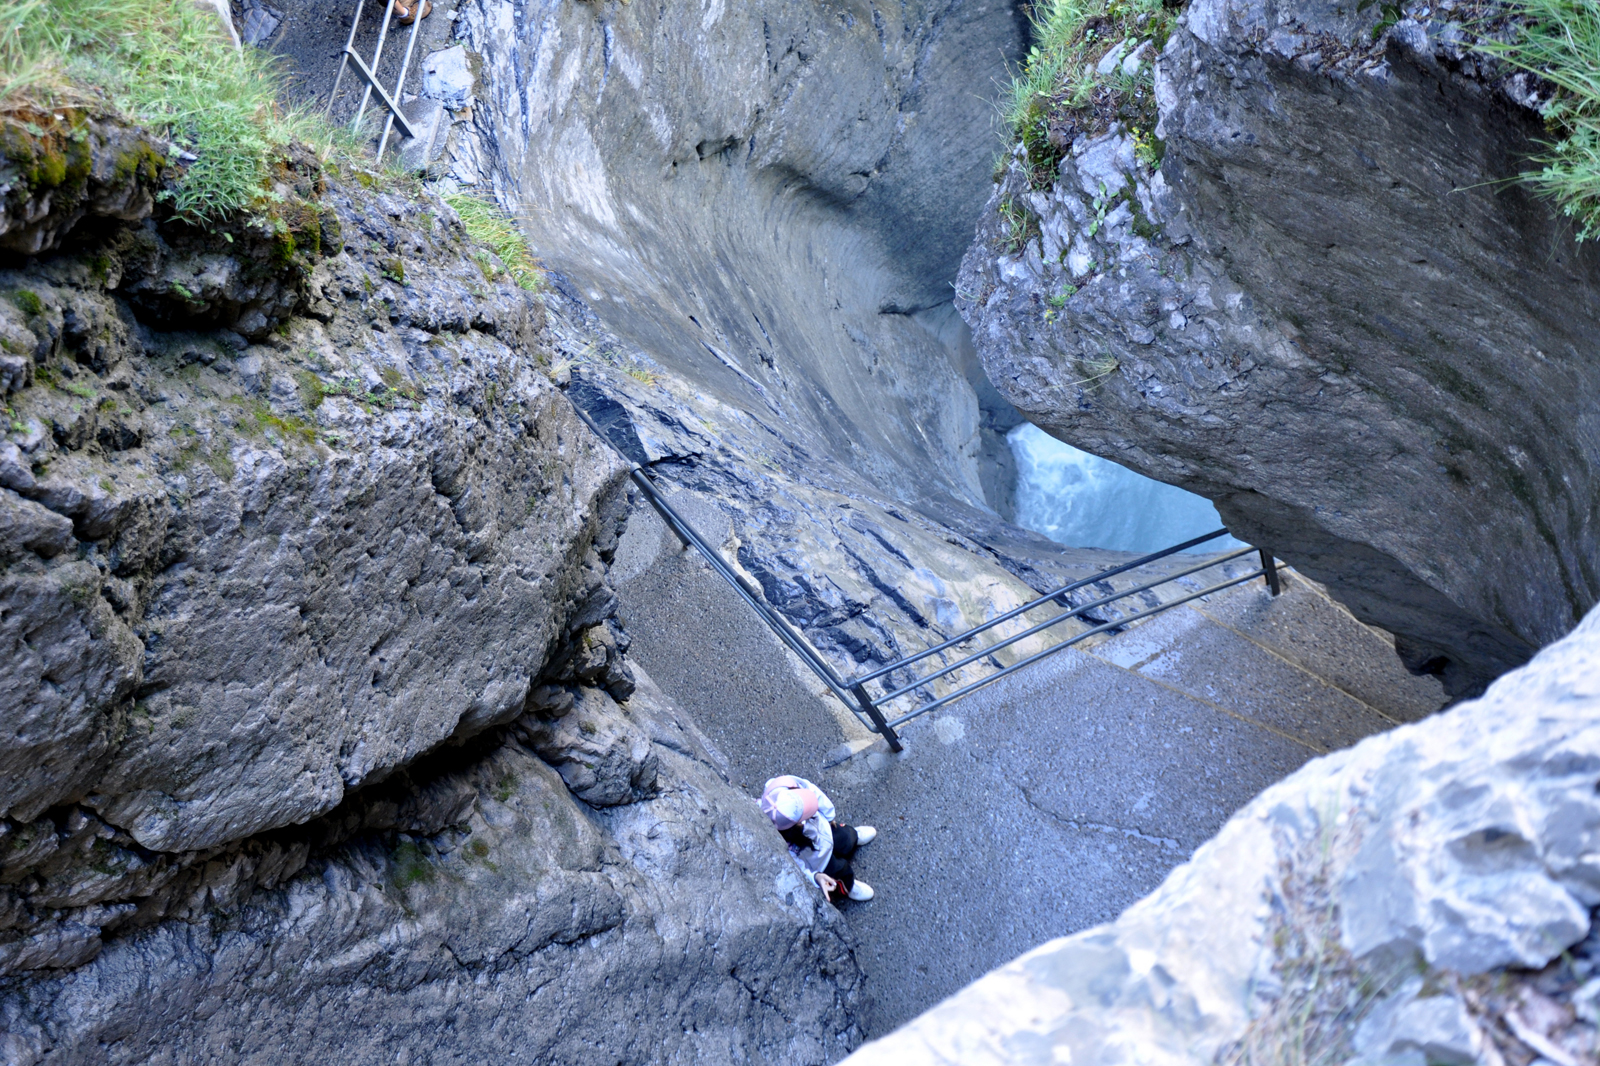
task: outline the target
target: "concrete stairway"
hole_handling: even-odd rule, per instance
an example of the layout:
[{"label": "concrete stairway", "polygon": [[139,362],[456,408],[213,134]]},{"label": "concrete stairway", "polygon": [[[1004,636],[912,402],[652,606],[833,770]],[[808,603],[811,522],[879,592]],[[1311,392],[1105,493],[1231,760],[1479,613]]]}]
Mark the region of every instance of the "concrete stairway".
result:
[{"label": "concrete stairway", "polygon": [[782,649],[696,556],[679,553],[653,516],[636,515],[614,569],[636,660],[687,709],[728,759],[731,778],[754,794],[767,777],[788,771],[812,778],[831,794],[847,822],[878,825],[883,835],[857,861],[858,874],[878,890],[878,899],[848,908],[874,998],[865,1020],[871,1035],[880,1035],[1009,958],[1047,939],[1108,920],[1151,889],[1253,794],[1314,757],[1438,709],[1444,699],[1436,681],[1405,675],[1384,635],[1355,621],[1317,587],[1290,571],[1277,600],[1254,582],[1062,653],[907,727],[903,754],[893,755],[858,732],[798,676]]}]

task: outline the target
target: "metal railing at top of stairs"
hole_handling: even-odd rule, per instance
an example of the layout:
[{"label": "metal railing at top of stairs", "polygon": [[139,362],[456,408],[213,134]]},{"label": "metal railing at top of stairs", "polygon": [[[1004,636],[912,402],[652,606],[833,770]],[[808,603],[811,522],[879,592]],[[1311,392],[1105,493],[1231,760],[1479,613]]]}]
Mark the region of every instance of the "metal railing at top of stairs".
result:
[{"label": "metal railing at top of stairs", "polygon": [[[1205,559],[1177,572],[1072,607],[1066,597],[1073,592],[1227,535],[1227,529],[1220,529],[1061,586],[936,645],[849,679],[844,679],[798,629],[766,601],[763,591],[739,573],[668,503],[641,465],[629,459],[630,479],[685,547],[694,547],[779,638],[867,728],[882,736],[892,752],[904,750],[897,729],[911,720],[953,702],[1045,658],[1093,637],[1263,576],[1273,597],[1282,592],[1276,561],[1266,549],[1248,547]],[[1196,591],[1108,621],[1098,622],[1088,613],[1255,552],[1260,566]],[[890,690],[885,678],[932,656],[964,645],[980,634],[1048,603],[1069,609]],[[883,711],[886,704],[926,689],[934,681],[989,658],[998,669],[943,696],[915,706],[891,720]],[[993,656],[1002,649],[1072,619],[1086,617],[1095,623],[1090,628],[1002,668]],[[628,457],[576,402],[573,409],[597,436],[628,460]],[[888,690],[874,698],[865,685],[876,680]]]},{"label": "metal railing at top of stairs", "polygon": [[[395,6],[395,0],[386,0],[383,18],[370,67],[353,49],[366,0],[357,0],[346,44],[341,54],[341,63],[328,98],[327,110],[331,111],[345,72],[352,66],[366,84],[356,115],[352,122],[352,129],[358,129],[374,91],[388,113],[375,158],[380,164],[393,128],[398,123],[402,133],[409,139],[415,139],[417,134],[397,103],[401,96],[423,19],[419,10],[413,20],[406,50],[392,95],[379,83],[377,74]],[[425,1],[415,0],[419,6]]]}]

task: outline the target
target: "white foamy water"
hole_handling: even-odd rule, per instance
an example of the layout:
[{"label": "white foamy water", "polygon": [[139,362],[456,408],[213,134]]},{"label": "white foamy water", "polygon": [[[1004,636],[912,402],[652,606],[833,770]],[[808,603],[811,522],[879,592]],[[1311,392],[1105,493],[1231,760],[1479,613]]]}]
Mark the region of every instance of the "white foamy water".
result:
[{"label": "white foamy water", "polygon": [[[1142,553],[1152,552],[1222,527],[1221,517],[1208,499],[1156,481],[1058,441],[1030,423],[1024,423],[1007,434],[1018,467],[1017,524],[1073,547],[1100,548]],[[1210,553],[1245,546],[1230,536],[1207,542],[1191,550]]]}]

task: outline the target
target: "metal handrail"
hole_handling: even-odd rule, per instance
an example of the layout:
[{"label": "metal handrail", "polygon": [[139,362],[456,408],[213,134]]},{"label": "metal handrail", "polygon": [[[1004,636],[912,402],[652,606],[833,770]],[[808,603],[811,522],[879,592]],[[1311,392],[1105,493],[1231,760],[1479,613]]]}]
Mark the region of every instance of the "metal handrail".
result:
[{"label": "metal handrail", "polygon": [[1046,649],[927,704],[920,706],[888,723],[891,729],[896,728],[913,719],[969,694],[974,691],[1090,637],[1181,605],[1192,600],[1209,595],[1268,573],[1267,568],[1263,567],[1172,601],[1168,601],[1122,619],[1102,624]]},{"label": "metal handrail", "polygon": [[[1253,547],[1246,547],[1219,558],[1212,559],[1179,572],[1081,605],[980,650],[969,656],[878,697],[876,702],[883,703],[923,686],[929,681],[954,672],[971,663],[990,656],[996,651],[1099,606],[1104,606],[1200,571],[1214,567],[1255,551]],[[1124,624],[1119,621],[1110,624]]]},{"label": "metal handrail", "polygon": [[[413,55],[419,32],[423,22],[422,7],[429,0],[415,0],[418,6],[413,12],[414,17],[407,47],[396,83],[395,97],[402,97],[405,81]],[[408,138],[416,139],[416,134],[402,115],[396,109],[391,108],[380,139],[375,158],[381,163],[388,140],[398,115]]]},{"label": "metal handrail", "polygon": [[1142,557],[1060,587],[942,643],[858,677],[858,683],[873,680],[893,670],[910,664],[964,642],[978,633],[1003,623],[1018,615],[1066,593],[1186,550],[1192,547],[1228,534],[1226,527]]},{"label": "metal handrail", "polygon": [[[1221,529],[1072,582],[927,649],[845,681],[805,636],[767,602],[761,589],[751,587],[661,494],[646,471],[600,428],[580,405],[573,401],[573,410],[595,435],[629,462],[629,477],[684,546],[695,548],[713,568],[865,727],[882,736],[892,752],[904,750],[896,728],[1081,641],[1264,575],[1273,597],[1281,592],[1275,559],[1264,549],[1247,547],[1074,608],[879,697],[871,697],[864,684],[971,640],[974,636],[1067,593],[1228,534]],[[1007,646],[1093,608],[1106,605],[1246,555],[1257,550],[1262,566],[1248,573],[1130,615],[1095,626],[890,721],[883,713],[882,705],[979,660]]]},{"label": "metal handrail", "polygon": [[[752,589],[664,498],[639,464],[629,460],[629,476],[677,538],[687,547],[694,547],[770,628],[823,682],[827,687],[865,727],[884,736],[893,751],[903,750],[899,739],[888,726],[881,712],[859,684],[852,686],[843,679],[799,631],[768,604],[760,590]],[[595,423],[582,407],[573,402],[574,411],[595,434],[626,459],[626,454]]]},{"label": "metal handrail", "polygon": [[[341,54],[341,62],[326,107],[327,112],[331,113],[343,77],[352,64],[365,85],[351,129],[358,129],[374,93],[388,113],[375,157],[380,164],[390,135],[396,125],[408,139],[416,139],[417,132],[403,113],[399,103],[422,22],[420,10],[415,13],[406,51],[392,97],[380,83],[377,74],[394,11],[395,0],[386,0],[381,27],[370,67],[353,49],[366,0],[357,0],[346,44]],[[419,7],[425,0],[418,0]]]}]

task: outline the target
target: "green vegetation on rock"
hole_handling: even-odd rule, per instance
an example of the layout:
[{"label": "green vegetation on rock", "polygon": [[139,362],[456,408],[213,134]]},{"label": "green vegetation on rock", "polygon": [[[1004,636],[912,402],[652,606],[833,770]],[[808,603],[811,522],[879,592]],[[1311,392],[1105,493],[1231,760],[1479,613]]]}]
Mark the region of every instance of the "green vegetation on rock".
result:
[{"label": "green vegetation on rock", "polygon": [[264,197],[273,152],[295,140],[331,149],[339,138],[318,116],[285,109],[278,103],[281,86],[270,57],[259,49],[236,49],[214,14],[187,0],[20,0],[0,11],[0,114],[25,127],[59,123],[62,110],[111,110],[164,135],[191,157],[171,187],[172,204],[183,216],[212,223]]},{"label": "green vegetation on rock", "polygon": [[[526,238],[514,220],[509,217],[492,200],[468,194],[457,194],[445,197],[446,202],[456,211],[471,238],[490,249],[516,284],[526,290],[538,290],[543,284],[543,271],[529,249]],[[477,260],[487,279],[492,280],[498,271],[496,265],[485,257]]]},{"label": "green vegetation on rock", "polygon": [[1507,41],[1481,39],[1476,47],[1516,67],[1535,74],[1555,87],[1553,98],[1543,107],[1543,116],[1556,139],[1536,161],[1540,168],[1522,175],[1523,180],[1539,193],[1555,200],[1564,214],[1578,221],[1578,240],[1600,237],[1600,8],[1588,0],[1515,0],[1508,7],[1523,20],[1522,31]]},{"label": "green vegetation on rock", "polygon": [[1013,140],[1024,144],[1036,187],[1048,183],[1071,140],[1080,133],[1099,134],[1117,122],[1132,132],[1147,163],[1159,160],[1159,147],[1152,134],[1157,117],[1153,84],[1153,62],[1175,27],[1177,13],[1159,0],[1040,0],[1033,11],[1034,43],[1001,103],[1002,116]]}]

